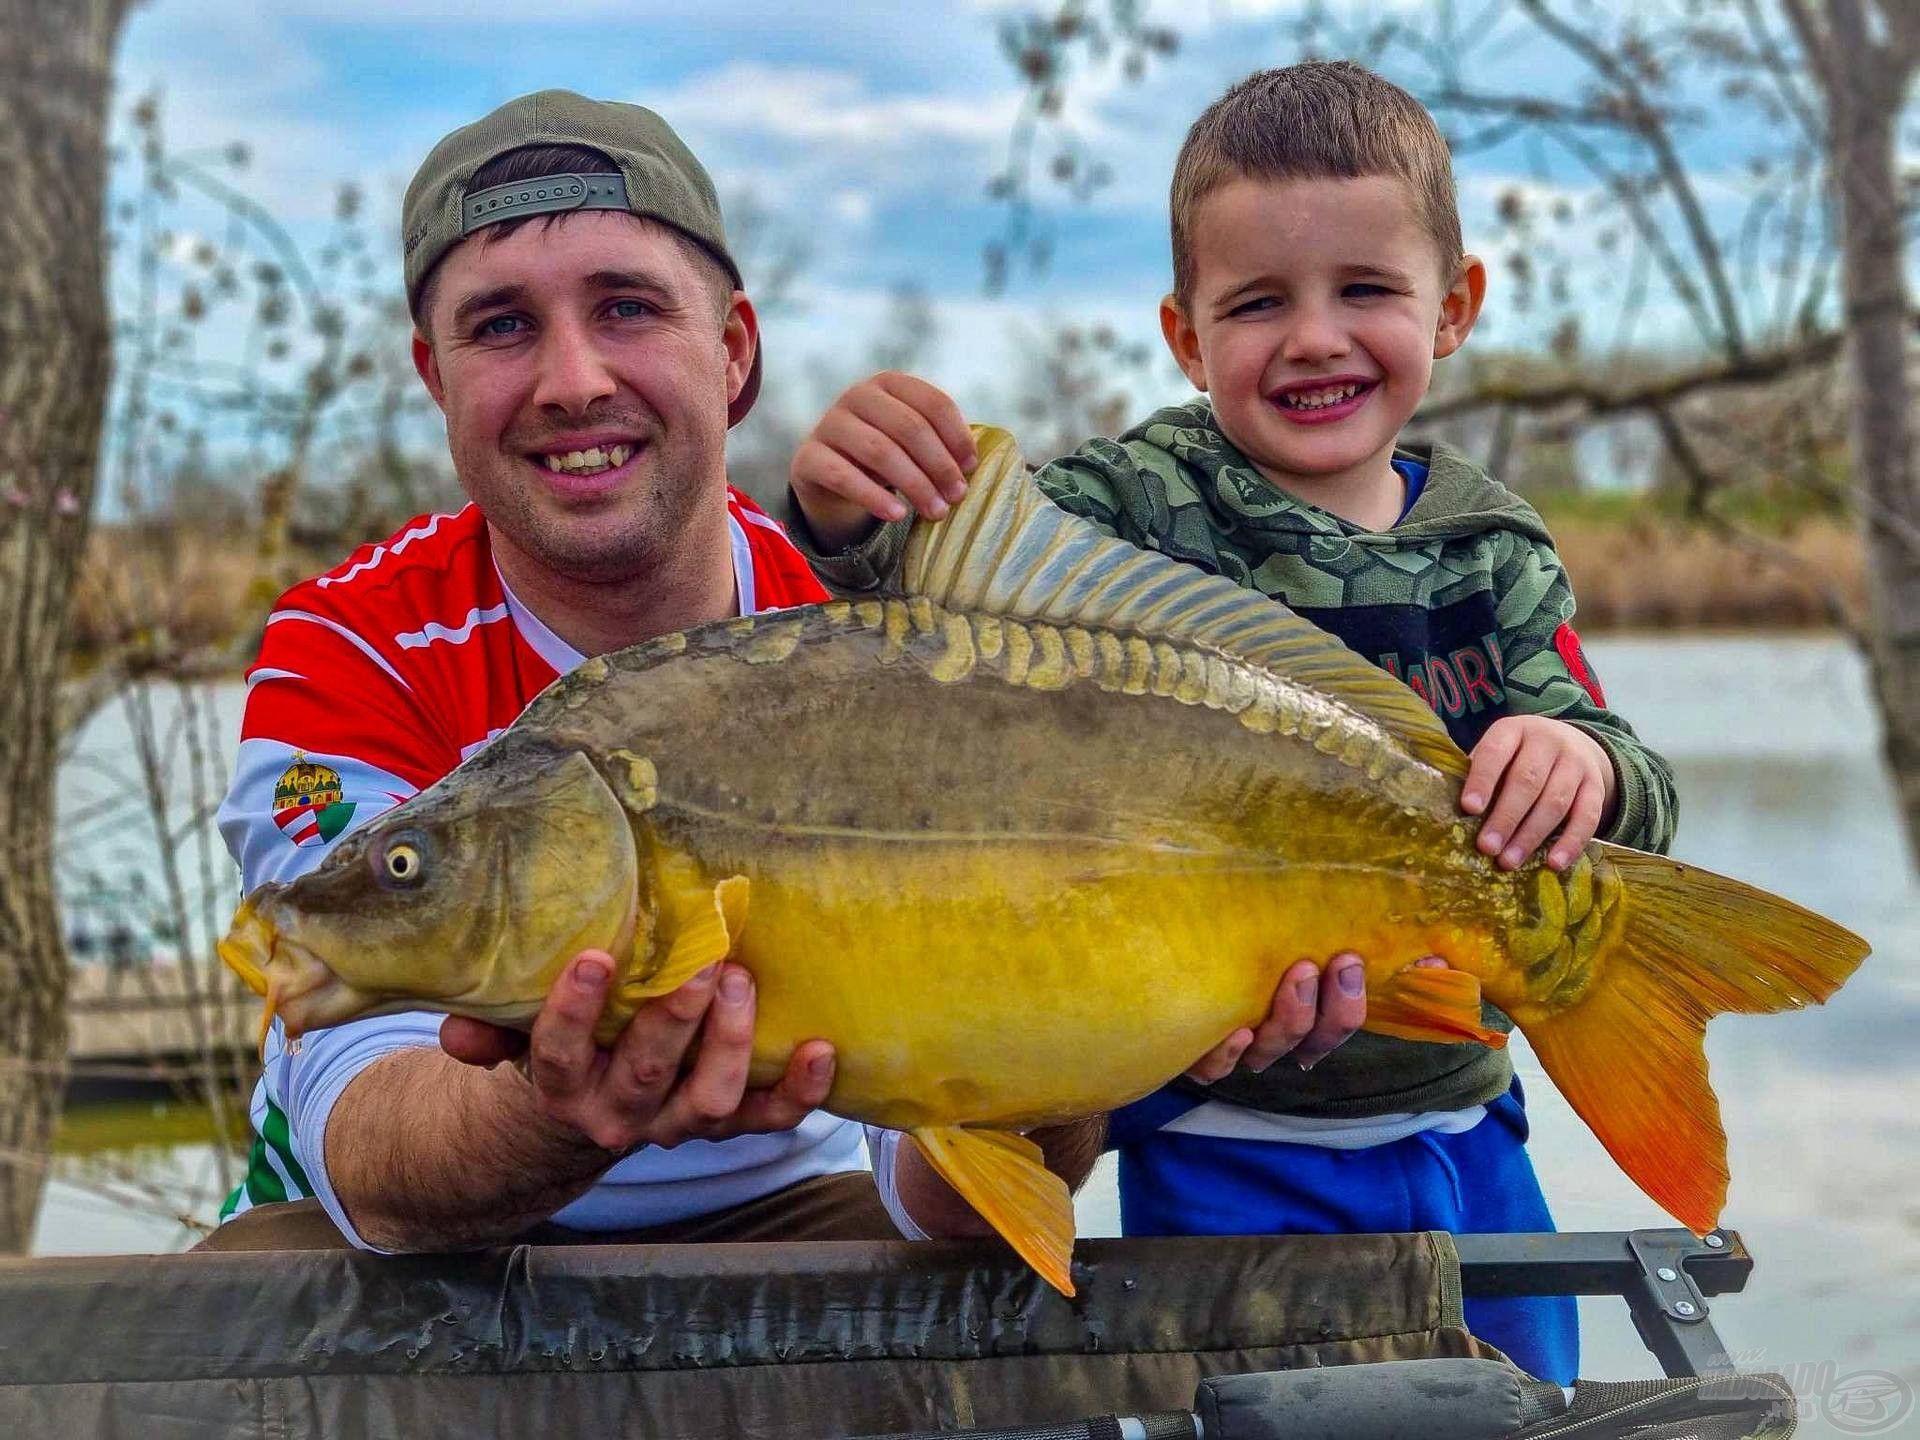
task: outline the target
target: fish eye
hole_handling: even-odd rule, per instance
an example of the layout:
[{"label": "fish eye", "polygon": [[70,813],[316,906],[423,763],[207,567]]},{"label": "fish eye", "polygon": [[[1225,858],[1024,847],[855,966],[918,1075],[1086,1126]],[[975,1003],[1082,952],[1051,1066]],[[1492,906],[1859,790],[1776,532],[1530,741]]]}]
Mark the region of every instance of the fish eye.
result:
[{"label": "fish eye", "polygon": [[426,838],[416,832],[406,831],[396,835],[372,858],[376,880],[386,888],[412,888],[422,882],[426,871]]}]

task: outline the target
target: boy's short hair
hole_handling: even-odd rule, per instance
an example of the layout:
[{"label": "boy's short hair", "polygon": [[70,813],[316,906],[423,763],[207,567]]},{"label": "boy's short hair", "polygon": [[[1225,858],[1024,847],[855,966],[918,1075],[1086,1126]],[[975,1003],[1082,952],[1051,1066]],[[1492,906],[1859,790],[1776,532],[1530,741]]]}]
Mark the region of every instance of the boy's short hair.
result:
[{"label": "boy's short hair", "polygon": [[1270,181],[1387,176],[1406,182],[1421,219],[1440,252],[1444,274],[1449,280],[1464,251],[1449,150],[1430,113],[1406,91],[1352,61],[1306,62],[1259,72],[1236,84],[1206,109],[1188,131],[1174,169],[1170,200],[1175,294],[1184,306],[1194,279],[1194,222],[1199,207],[1213,191],[1239,178]]}]

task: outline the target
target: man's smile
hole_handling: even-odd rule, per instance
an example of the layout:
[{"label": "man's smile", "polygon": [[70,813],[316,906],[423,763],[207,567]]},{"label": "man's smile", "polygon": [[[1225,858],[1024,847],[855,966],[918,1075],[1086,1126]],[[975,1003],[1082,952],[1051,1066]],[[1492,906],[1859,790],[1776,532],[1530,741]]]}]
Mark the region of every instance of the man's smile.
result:
[{"label": "man's smile", "polygon": [[631,434],[599,433],[560,435],[523,454],[538,470],[549,491],[564,499],[592,499],[611,492],[625,479],[635,459],[647,449],[646,442]]}]

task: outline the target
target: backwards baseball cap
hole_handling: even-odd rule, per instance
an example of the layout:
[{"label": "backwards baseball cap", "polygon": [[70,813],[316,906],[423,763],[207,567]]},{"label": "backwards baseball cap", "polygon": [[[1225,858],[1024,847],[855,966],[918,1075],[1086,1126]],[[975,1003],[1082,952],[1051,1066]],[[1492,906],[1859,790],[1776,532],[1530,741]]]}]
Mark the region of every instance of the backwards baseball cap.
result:
[{"label": "backwards baseball cap", "polygon": [[[742,274],[727,247],[719,201],[708,173],[660,115],[638,105],[591,100],[569,90],[550,89],[520,97],[444,137],[427,156],[405,191],[402,220],[405,283],[409,307],[417,317],[421,291],[431,270],[463,239],[490,224],[544,214],[593,209],[620,210],[669,225],[697,242],[722,265],[737,288]],[[617,167],[618,173],[553,175],[475,190],[468,189],[476,172],[508,151],[548,144],[571,144],[592,148]],[[751,408],[760,387],[762,359],[758,345],[746,382],[728,410],[729,425],[737,424]]]}]

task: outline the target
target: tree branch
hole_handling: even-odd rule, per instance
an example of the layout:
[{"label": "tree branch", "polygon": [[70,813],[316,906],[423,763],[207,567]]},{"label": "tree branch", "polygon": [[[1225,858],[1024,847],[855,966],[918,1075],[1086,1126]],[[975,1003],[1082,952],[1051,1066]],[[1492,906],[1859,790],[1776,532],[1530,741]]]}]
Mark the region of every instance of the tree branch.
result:
[{"label": "tree branch", "polygon": [[1579,31],[1550,10],[1544,0],[1518,0],[1525,12],[1541,27],[1615,85],[1630,108],[1636,134],[1653,153],[1655,165],[1678,208],[1713,296],[1726,348],[1735,359],[1743,357],[1746,347],[1738,312],[1716,240],[1659,111],[1630,72],[1592,37]]},{"label": "tree branch", "polygon": [[1613,389],[1587,379],[1570,379],[1543,385],[1511,386],[1493,382],[1482,384],[1471,393],[1426,405],[1417,414],[1421,421],[1447,420],[1499,405],[1534,412],[1577,406],[1593,416],[1655,410],[1697,393],[1771,382],[1800,371],[1832,362],[1841,352],[1845,336],[1830,332],[1789,347],[1750,355],[1740,361],[1720,361],[1675,373],[1635,387]]}]

